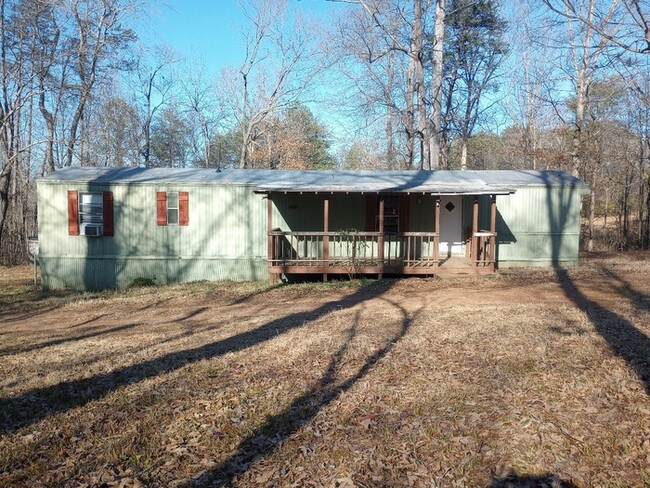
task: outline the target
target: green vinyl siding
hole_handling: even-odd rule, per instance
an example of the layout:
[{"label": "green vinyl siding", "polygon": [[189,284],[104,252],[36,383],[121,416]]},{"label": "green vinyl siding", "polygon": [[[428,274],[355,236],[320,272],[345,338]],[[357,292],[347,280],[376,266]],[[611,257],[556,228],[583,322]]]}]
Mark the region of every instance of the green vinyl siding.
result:
[{"label": "green vinyl siding", "polygon": [[[38,182],[40,260],[43,272],[43,281],[46,288],[102,289],[126,286],[139,276],[153,279],[158,283],[204,280],[259,280],[268,278],[266,267],[266,200],[246,186],[186,185],[179,186],[151,185],[103,185]],[[114,199],[114,237],[68,236],[67,190],[88,191],[112,191]],[[176,225],[158,226],[156,220],[156,194],[160,191],[187,191],[189,195],[189,226]]]},{"label": "green vinyl siding", "polygon": [[329,199],[329,230],[335,232],[341,230],[365,230],[365,196],[357,194],[299,194],[291,193],[285,194],[273,194],[273,201],[277,211],[273,217],[273,227],[286,231],[322,231],[324,227],[324,202],[325,198]]},{"label": "green vinyl siding", "polygon": [[514,194],[506,197],[497,197],[498,214],[497,223],[497,259],[499,267],[536,265],[577,264],[578,260],[580,229],[580,204],[583,191],[569,187],[530,187],[519,190]]},{"label": "green vinyl siding", "polygon": [[[230,184],[163,184],[159,183],[101,184],[49,181],[38,181],[38,198],[40,260],[45,288],[97,289],[123,287],[140,277],[149,278],[158,283],[205,280],[267,280],[267,200],[265,195],[254,193],[253,186]],[[584,191],[569,187],[520,187],[514,194],[497,196],[498,267],[578,263],[580,199]],[[330,203],[329,231],[366,230],[366,196],[361,194],[294,194],[273,193],[272,227],[288,231],[323,231],[323,200],[328,197]],[[114,237],[68,236],[67,190],[102,192],[112,190],[114,205]],[[189,225],[157,226],[156,193],[186,191],[189,195]],[[412,194],[410,198],[410,231],[433,231],[436,196]],[[490,196],[479,196],[479,228],[489,229]],[[463,197],[463,230],[471,229],[473,195]]]}]

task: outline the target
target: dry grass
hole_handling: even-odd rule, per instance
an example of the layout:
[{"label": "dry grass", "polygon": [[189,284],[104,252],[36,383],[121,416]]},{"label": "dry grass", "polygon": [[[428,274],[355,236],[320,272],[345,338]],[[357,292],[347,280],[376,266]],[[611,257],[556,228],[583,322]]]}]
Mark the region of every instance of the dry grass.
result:
[{"label": "dry grass", "polygon": [[269,287],[263,284],[197,284],[94,294],[45,294],[29,290],[30,269],[0,269],[0,486],[203,486],[207,485],[262,486],[642,486],[650,485],[650,262],[648,255],[593,255],[583,267],[569,271],[521,270],[466,280],[411,280]]}]

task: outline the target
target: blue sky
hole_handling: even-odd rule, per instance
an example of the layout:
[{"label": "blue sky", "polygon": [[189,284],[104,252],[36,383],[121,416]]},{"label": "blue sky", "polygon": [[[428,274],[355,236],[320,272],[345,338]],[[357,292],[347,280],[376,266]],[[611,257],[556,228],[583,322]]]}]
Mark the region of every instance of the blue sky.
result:
[{"label": "blue sky", "polygon": [[[224,65],[237,65],[242,62],[243,56],[242,34],[246,21],[238,0],[167,0],[163,2],[152,2],[152,8],[143,17],[136,27],[137,34],[145,45],[165,44],[171,46],[181,57],[199,59],[205,61],[206,66],[212,74],[217,74]],[[332,12],[344,8],[345,4],[332,3],[325,0],[289,0],[291,10],[303,12],[308,15],[326,19]]]}]

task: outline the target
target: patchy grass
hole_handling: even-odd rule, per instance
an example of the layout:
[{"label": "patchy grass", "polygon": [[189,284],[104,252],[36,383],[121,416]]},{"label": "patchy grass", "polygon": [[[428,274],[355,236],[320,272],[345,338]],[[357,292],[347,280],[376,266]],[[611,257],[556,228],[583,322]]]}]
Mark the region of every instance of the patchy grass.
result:
[{"label": "patchy grass", "polygon": [[650,264],[645,254],[629,256],[591,255],[581,268],[569,270],[510,270],[494,277],[462,279],[414,279],[272,286],[262,283],[201,283],[90,294],[33,292],[29,267],[0,270],[0,486],[198,486],[231,484],[235,486],[522,486],[647,486],[650,482]]}]

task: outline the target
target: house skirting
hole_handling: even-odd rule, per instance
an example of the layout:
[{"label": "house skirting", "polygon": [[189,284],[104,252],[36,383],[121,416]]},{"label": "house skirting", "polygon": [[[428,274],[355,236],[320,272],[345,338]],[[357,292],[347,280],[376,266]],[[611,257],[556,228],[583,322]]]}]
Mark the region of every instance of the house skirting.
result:
[{"label": "house skirting", "polygon": [[39,260],[42,274],[43,289],[61,289],[94,290],[124,288],[138,278],[150,279],[159,284],[208,280],[213,281],[248,281],[267,280],[269,276],[266,257],[241,258],[181,256],[169,257],[142,256],[134,257],[97,256],[56,257],[40,256]]}]

